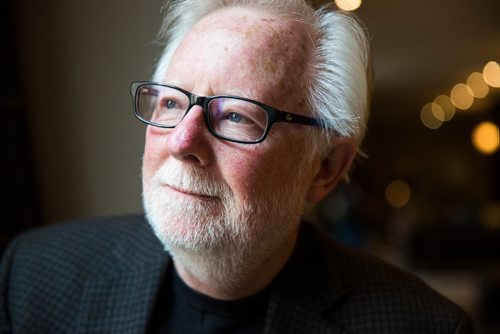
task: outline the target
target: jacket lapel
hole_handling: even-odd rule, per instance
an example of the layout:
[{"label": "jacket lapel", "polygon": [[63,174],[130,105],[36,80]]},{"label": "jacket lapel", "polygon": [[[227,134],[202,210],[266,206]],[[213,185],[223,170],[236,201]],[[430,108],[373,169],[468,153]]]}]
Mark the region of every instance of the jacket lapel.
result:
[{"label": "jacket lapel", "polygon": [[291,304],[286,304],[282,302],[271,302],[268,309],[267,319],[264,334],[279,333],[316,333],[321,334],[325,333],[334,334],[345,334],[346,332],[327,319],[319,313],[307,308]]},{"label": "jacket lapel", "polygon": [[341,305],[348,295],[348,291],[343,283],[342,278],[332,265],[332,260],[325,251],[326,246],[322,244],[321,239],[311,238],[310,231],[313,227],[302,224],[296,247],[286,266],[278,276],[273,283],[274,287],[268,309],[264,333],[328,333],[337,334],[346,333],[331,320],[337,306]]},{"label": "jacket lapel", "polygon": [[147,225],[134,232],[130,238],[117,242],[110,256],[104,256],[99,266],[95,271],[97,274],[85,282],[81,300],[79,324],[82,333],[145,333],[152,314],[158,292],[162,283],[163,276],[170,261],[168,255]]}]

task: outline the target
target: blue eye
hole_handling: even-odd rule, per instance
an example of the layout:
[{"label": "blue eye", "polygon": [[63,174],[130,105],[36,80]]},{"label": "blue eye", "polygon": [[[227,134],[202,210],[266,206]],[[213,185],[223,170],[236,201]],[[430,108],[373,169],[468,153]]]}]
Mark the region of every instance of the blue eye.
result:
[{"label": "blue eye", "polygon": [[236,113],[233,112],[228,115],[228,119],[233,122],[238,123],[242,121],[242,116]]},{"label": "blue eye", "polygon": [[168,109],[173,109],[177,107],[177,102],[173,100],[167,100],[164,104],[164,106]]}]

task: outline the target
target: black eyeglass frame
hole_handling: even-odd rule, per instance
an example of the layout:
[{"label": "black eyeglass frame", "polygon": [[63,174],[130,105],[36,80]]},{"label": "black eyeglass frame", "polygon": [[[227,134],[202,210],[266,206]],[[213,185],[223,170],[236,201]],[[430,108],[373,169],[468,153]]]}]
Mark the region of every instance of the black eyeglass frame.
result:
[{"label": "black eyeglass frame", "polygon": [[[133,99],[134,109],[134,115],[141,121],[146,124],[161,128],[175,128],[184,118],[194,105],[202,106],[205,122],[210,133],[215,137],[232,142],[244,144],[255,144],[263,142],[268,134],[273,123],[277,122],[294,123],[320,127],[321,123],[320,119],[310,117],[284,111],[274,108],[261,102],[250,99],[244,97],[229,95],[199,96],[188,91],[173,85],[159,83],[154,81],[137,81],[131,83],[131,94]],[[262,136],[258,139],[254,141],[245,141],[229,138],[219,134],[214,129],[209,116],[208,105],[211,101],[218,98],[230,98],[249,102],[257,105],[266,111],[268,116],[268,120],[266,128]],[[185,113],[177,124],[173,126],[168,126],[149,121],[142,118],[138,111],[138,98],[139,89],[145,85],[161,86],[171,88],[179,91],[185,94],[189,99],[189,105]]]}]

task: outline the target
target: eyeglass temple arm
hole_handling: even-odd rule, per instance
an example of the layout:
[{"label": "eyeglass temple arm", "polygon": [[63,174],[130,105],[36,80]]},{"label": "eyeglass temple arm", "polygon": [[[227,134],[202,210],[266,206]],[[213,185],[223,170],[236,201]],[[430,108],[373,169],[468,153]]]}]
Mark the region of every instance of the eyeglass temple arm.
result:
[{"label": "eyeglass temple arm", "polygon": [[321,126],[320,120],[313,118],[296,114],[287,112],[279,111],[276,118],[276,121],[282,122],[293,123],[303,124],[315,126]]},{"label": "eyeglass temple arm", "polygon": [[[280,122],[294,123],[315,126],[320,127],[323,125],[320,119],[310,117],[301,115],[277,110],[276,119],[275,121]],[[333,129],[333,133],[335,137],[342,137],[340,133],[338,131],[334,130]]]}]

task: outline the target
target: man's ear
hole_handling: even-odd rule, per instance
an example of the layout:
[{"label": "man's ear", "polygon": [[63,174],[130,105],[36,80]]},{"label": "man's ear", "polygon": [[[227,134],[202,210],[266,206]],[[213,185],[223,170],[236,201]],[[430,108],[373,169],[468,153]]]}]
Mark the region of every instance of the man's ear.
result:
[{"label": "man's ear", "polygon": [[320,162],[320,165],[307,194],[306,199],[309,203],[314,203],[318,202],[326,196],[329,192],[333,190],[341,178],[349,169],[356,154],[356,147],[352,139],[346,138],[337,139],[332,149],[328,153]]}]

